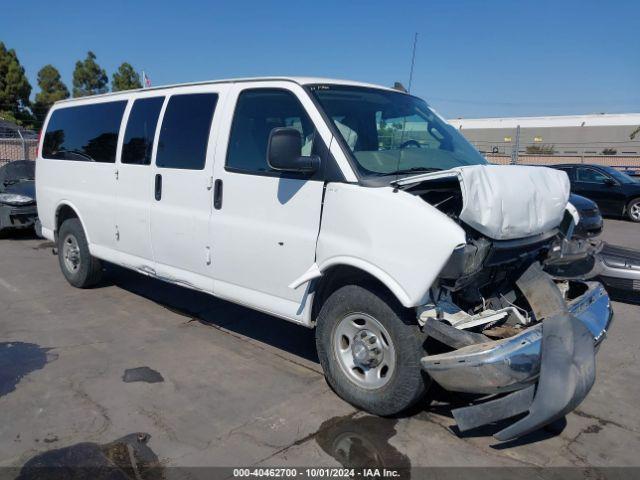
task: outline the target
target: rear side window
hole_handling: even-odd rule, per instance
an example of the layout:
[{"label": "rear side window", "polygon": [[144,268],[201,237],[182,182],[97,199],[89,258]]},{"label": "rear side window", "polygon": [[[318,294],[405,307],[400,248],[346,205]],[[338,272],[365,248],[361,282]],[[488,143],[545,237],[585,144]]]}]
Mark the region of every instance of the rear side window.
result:
[{"label": "rear side window", "polygon": [[217,101],[218,94],[204,93],[202,94],[195,94],[175,95],[170,98],[163,118],[155,164],[159,167],[198,170],[205,169],[206,153],[211,124]]},{"label": "rear side window", "polygon": [[267,160],[267,147],[270,134],[273,129],[279,127],[294,127],[300,132],[302,140],[302,155],[310,155],[313,149],[314,126],[296,96],[289,91],[278,89],[255,89],[243,91],[238,98],[231,131],[226,167],[230,170],[247,173],[277,173],[269,167]]},{"label": "rear side window", "polygon": [[151,162],[153,144],[159,115],[161,109],[164,101],[164,97],[156,97],[135,100],[128,119],[125,135],[121,159],[121,163],[128,164],[149,165]]},{"label": "rear side window", "polygon": [[43,143],[43,158],[52,159],[114,163],[115,161],[118,136],[126,101],[111,102],[63,108],[54,111],[49,121]]}]

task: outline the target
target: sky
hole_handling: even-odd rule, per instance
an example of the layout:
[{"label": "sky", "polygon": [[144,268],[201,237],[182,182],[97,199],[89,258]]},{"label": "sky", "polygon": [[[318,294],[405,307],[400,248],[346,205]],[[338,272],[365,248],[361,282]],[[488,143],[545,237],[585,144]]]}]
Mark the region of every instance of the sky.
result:
[{"label": "sky", "polygon": [[130,63],[139,71],[145,70],[154,85],[248,76],[295,75],[350,79],[390,86],[397,80],[408,86],[414,34],[418,33],[411,93],[422,97],[447,118],[640,112],[640,1],[636,0],[441,1],[333,1],[246,1],[242,0],[161,2],[108,0],[103,2],[34,0],[27,2],[9,2],[2,9],[0,40],[15,51],[37,93],[37,71],[49,62],[59,69],[70,91],[74,64],[92,50],[110,77],[123,60]]}]

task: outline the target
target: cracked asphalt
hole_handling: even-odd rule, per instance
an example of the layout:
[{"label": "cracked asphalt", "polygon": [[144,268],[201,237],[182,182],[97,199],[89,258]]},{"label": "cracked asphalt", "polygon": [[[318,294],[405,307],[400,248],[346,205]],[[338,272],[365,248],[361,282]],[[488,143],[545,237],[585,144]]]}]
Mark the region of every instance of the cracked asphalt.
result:
[{"label": "cracked asphalt", "polygon": [[[202,294],[160,282],[119,268],[109,267],[106,280],[94,290],[76,290],[65,282],[48,242],[24,234],[0,240],[0,467],[19,467],[43,452],[86,442],[104,445],[136,432],[149,433],[148,445],[162,466],[339,466],[351,462],[375,462],[388,466],[640,466],[639,372],[640,306],[615,303],[615,323],[597,358],[597,381],[585,402],[562,422],[506,445],[492,439],[492,427],[464,436],[456,435],[449,405],[457,399],[436,390],[429,402],[400,418],[381,419],[361,413],[338,398],[326,385],[316,358],[313,331]],[[640,225],[607,219],[604,239],[640,249]],[[126,370],[134,372],[134,381],[123,381]],[[344,444],[352,446],[346,454]]]}]

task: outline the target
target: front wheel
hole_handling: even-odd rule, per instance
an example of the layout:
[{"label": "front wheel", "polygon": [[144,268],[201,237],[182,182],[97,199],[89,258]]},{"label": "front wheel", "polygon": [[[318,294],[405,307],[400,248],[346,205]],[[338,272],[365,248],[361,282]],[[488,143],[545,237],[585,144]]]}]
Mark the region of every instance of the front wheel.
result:
[{"label": "front wheel", "polygon": [[640,198],[635,198],[628,203],[627,210],[627,215],[630,220],[636,222],[640,222]]},{"label": "front wheel", "polygon": [[319,314],[316,330],[316,344],[320,362],[329,383],[342,398],[354,405],[376,415],[386,416],[397,414],[415,404],[426,392],[429,381],[421,369],[420,360],[425,354],[423,347],[424,336],[410,314],[387,292],[381,288],[347,285],[337,290],[327,299]]}]

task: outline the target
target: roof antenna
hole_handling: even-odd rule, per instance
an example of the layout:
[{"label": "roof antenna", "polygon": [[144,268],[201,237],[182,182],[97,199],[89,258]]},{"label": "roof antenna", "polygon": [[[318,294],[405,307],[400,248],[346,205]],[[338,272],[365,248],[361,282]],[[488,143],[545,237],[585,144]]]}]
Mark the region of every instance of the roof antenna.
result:
[{"label": "roof antenna", "polygon": [[411,90],[413,74],[414,71],[415,57],[418,34],[419,33],[415,32],[412,53],[412,55],[410,73],[407,92],[409,93]]}]

